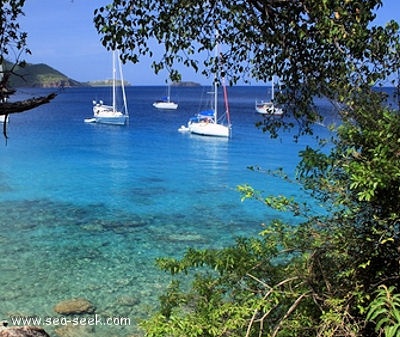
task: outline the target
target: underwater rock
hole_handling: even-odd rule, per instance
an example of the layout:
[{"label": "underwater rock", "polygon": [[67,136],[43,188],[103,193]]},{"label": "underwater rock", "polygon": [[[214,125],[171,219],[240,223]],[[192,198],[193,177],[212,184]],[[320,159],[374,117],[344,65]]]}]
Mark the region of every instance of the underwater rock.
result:
[{"label": "underwater rock", "polygon": [[39,327],[33,326],[14,326],[10,327],[2,326],[4,327],[0,327],[0,337],[50,337],[46,332],[45,330]]},{"label": "underwater rock", "polygon": [[203,236],[199,234],[189,233],[175,233],[167,236],[168,240],[168,241],[175,242],[200,242],[204,241],[204,237]]},{"label": "underwater rock", "polygon": [[57,328],[55,331],[58,336],[63,337],[89,337],[94,336],[94,327],[92,326],[84,326],[80,325],[76,326],[71,325],[68,325]]},{"label": "underwater rock", "polygon": [[54,308],[54,311],[60,314],[68,315],[77,314],[95,313],[95,308],[93,304],[89,301],[83,298],[74,298],[76,299],[71,299],[59,302]]},{"label": "underwater rock", "polygon": [[125,295],[118,298],[117,299],[116,303],[121,306],[135,306],[139,304],[140,302],[140,300],[138,298],[126,295]]}]

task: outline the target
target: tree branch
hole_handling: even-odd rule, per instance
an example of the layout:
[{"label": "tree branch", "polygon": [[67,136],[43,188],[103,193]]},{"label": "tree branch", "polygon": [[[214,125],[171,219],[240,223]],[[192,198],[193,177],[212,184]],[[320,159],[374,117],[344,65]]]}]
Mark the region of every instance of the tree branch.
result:
[{"label": "tree branch", "polygon": [[8,139],[7,132],[7,119],[10,114],[19,113],[29,110],[33,109],[41,105],[49,103],[53,99],[58,95],[56,93],[52,93],[48,95],[16,102],[6,102],[0,103],[0,116],[5,116],[5,121],[3,124],[3,135],[6,140]]},{"label": "tree branch", "polygon": [[56,93],[52,93],[47,96],[44,96],[36,98],[28,99],[23,101],[13,102],[8,102],[0,103],[0,116],[3,115],[7,115],[15,113],[20,113],[25,111],[30,110],[44,104],[48,103],[58,95]]},{"label": "tree branch", "polygon": [[[247,276],[257,281],[270,290],[264,295],[263,300],[266,300],[275,289],[284,285],[289,282],[291,282],[298,279],[298,277],[292,277],[284,280],[275,285],[275,287],[272,287],[250,274],[247,274]],[[252,317],[248,325],[246,333],[246,337],[250,337],[251,328],[256,320],[256,317],[258,313],[259,309],[257,307],[254,312]],[[264,320],[270,313],[273,309],[272,309],[263,315],[263,317],[258,321],[260,321],[260,325],[262,325]],[[262,330],[263,329],[260,329],[260,335]],[[281,319],[283,320],[286,316],[285,317]]]},{"label": "tree branch", "polygon": [[283,323],[290,315],[296,308],[298,306],[302,299],[308,295],[308,293],[304,293],[296,299],[296,300],[288,310],[285,315],[281,318],[279,322],[275,328],[271,336],[272,337],[276,337],[276,336],[280,329]]}]

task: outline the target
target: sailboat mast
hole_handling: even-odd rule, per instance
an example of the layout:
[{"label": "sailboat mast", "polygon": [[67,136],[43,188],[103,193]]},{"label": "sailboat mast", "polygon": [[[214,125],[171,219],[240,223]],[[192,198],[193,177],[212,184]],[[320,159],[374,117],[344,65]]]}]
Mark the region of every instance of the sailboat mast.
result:
[{"label": "sailboat mast", "polygon": [[128,115],[128,109],[126,95],[124,84],[124,79],[122,70],[122,66],[121,62],[119,58],[119,51],[117,54],[118,58],[119,72],[120,79],[121,81],[120,85],[122,89],[123,100],[124,108],[123,113],[126,115]]},{"label": "sailboat mast", "polygon": [[215,36],[215,59],[216,67],[214,75],[214,122],[217,123],[218,113],[218,88],[217,84],[218,60],[218,31],[216,31]]},{"label": "sailboat mast", "polygon": [[231,124],[230,119],[230,113],[228,99],[228,95],[225,81],[225,77],[222,77],[222,83],[224,99],[225,106],[225,110],[227,118],[228,126],[232,125]]},{"label": "sailboat mast", "polygon": [[273,75],[272,80],[271,95],[271,102],[275,101],[274,100],[274,79],[275,79]]},{"label": "sailboat mast", "polygon": [[116,52],[117,51],[113,50],[112,57],[112,69],[113,73],[112,82],[112,104],[113,110],[115,113],[116,109]]},{"label": "sailboat mast", "polygon": [[[3,66],[1,62],[0,64],[0,81],[4,80],[3,79]],[[6,98],[2,96],[4,95],[1,95],[0,100],[1,103],[3,103],[7,100],[4,99]]]},{"label": "sailboat mast", "polygon": [[217,114],[218,106],[218,94],[217,79],[215,74],[214,79],[214,117],[215,121],[213,122],[217,123],[217,119],[218,113]]}]

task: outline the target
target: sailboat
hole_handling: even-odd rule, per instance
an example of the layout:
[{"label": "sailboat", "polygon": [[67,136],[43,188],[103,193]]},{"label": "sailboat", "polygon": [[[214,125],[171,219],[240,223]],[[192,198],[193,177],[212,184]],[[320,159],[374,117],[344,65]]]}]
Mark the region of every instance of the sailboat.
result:
[{"label": "sailboat", "polygon": [[[124,81],[122,71],[122,67],[118,51],[113,50],[112,57],[112,68],[113,72],[112,85],[112,105],[108,105],[104,104],[102,100],[98,101],[93,101],[93,118],[86,118],[84,121],[87,123],[95,123],[117,125],[126,125],[129,119],[126,95],[124,85]],[[117,109],[117,75],[116,66],[118,60],[120,86],[122,91],[123,107],[121,110]]]},{"label": "sailboat", "polygon": [[[218,118],[218,94],[217,75],[215,73],[213,91],[209,92],[212,96],[210,109],[201,111],[188,120],[187,126],[183,125],[177,130],[181,132],[189,132],[193,134],[204,136],[223,137],[231,137],[231,127],[227,91],[224,78],[221,80],[223,89],[225,108],[226,111],[224,116],[227,120],[227,124],[223,124]],[[218,57],[218,46],[216,43],[215,49],[216,61]]]},{"label": "sailboat", "polygon": [[175,110],[178,108],[178,104],[172,101],[171,102],[170,95],[171,86],[172,85],[168,84],[167,89],[167,96],[162,98],[161,100],[158,100],[153,103],[153,107],[164,110]]},{"label": "sailboat", "polygon": [[255,105],[255,109],[257,113],[267,115],[281,115],[283,114],[283,110],[282,108],[275,105],[274,100],[274,77],[272,81],[271,92],[271,100],[269,101],[257,101],[256,99]]}]

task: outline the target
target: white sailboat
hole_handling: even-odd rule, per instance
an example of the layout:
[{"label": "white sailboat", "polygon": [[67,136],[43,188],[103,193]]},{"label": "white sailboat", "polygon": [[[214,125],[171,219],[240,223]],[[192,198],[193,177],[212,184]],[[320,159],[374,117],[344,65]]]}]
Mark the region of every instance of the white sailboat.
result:
[{"label": "white sailboat", "polygon": [[282,108],[275,105],[274,100],[274,79],[273,77],[271,88],[271,100],[269,101],[262,101],[264,100],[258,101],[256,99],[255,105],[255,109],[257,113],[265,115],[281,115],[283,114],[283,110]]},{"label": "white sailboat", "polygon": [[161,100],[158,100],[153,103],[153,107],[163,110],[175,110],[178,108],[178,104],[172,101],[171,100],[170,96],[171,86],[172,85],[168,84],[167,89],[167,96],[162,98]]},{"label": "white sailboat", "polygon": [[[177,131],[184,132],[189,132],[193,134],[204,136],[223,137],[231,137],[231,126],[229,112],[229,107],[227,97],[227,92],[225,84],[224,79],[222,79],[224,99],[226,112],[222,118],[226,117],[227,123],[223,124],[218,118],[218,94],[217,75],[215,73],[213,91],[209,94],[212,94],[211,107],[210,109],[201,111],[189,120],[187,126],[183,125]],[[215,50],[216,61],[218,57],[218,45],[216,45]]]},{"label": "white sailboat", "polygon": [[[112,67],[113,71],[112,86],[112,105],[107,105],[102,102],[104,101],[93,101],[93,117],[83,120],[87,123],[95,123],[117,125],[127,125],[129,118],[126,95],[124,86],[124,82],[121,63],[118,51],[114,50],[112,54]],[[120,111],[117,107],[117,72],[116,67],[117,61],[119,68],[119,78],[120,86],[122,93],[123,107]]]}]

